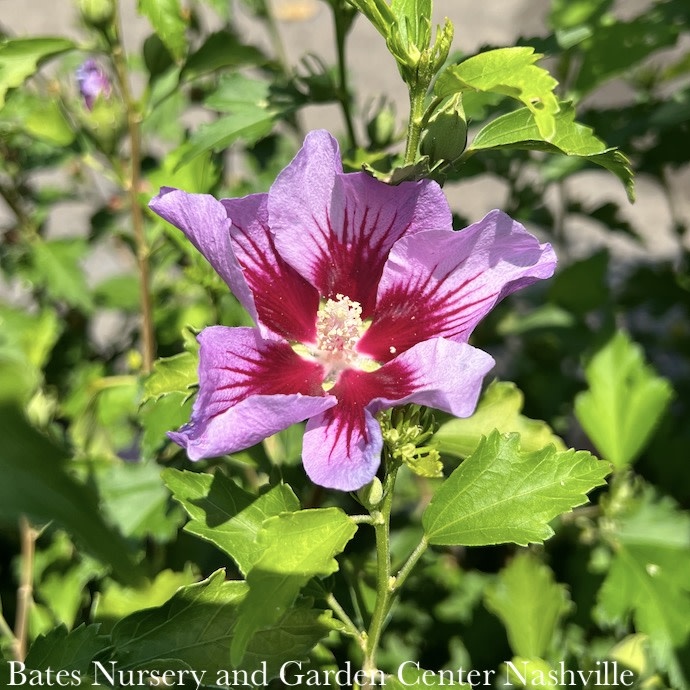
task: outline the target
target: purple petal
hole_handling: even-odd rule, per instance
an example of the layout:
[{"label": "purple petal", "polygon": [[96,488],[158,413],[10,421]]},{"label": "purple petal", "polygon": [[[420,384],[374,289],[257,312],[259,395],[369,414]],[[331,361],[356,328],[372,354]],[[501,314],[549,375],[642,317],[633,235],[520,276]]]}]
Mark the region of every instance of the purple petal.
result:
[{"label": "purple petal", "polygon": [[438,408],[460,417],[466,417],[474,413],[484,377],[494,364],[493,357],[467,344],[435,339],[416,346],[374,372],[345,370],[330,393],[337,397],[338,404],[308,421],[303,444],[303,461],[306,472],[314,482],[325,487],[343,490],[355,490],[372,480],[379,466],[383,440],[379,424],[374,415],[384,409],[411,402]]},{"label": "purple petal", "polygon": [[190,422],[178,431],[169,433],[170,438],[186,449],[190,460],[212,457],[244,449],[293,424],[323,412],[336,403],[336,398],[325,395],[321,386],[323,371],[322,365],[300,358],[285,341],[263,340],[255,328],[230,328],[217,326],[205,329],[200,335],[199,393],[195,402]]},{"label": "purple petal", "polygon": [[451,229],[451,212],[439,186],[432,181],[408,182],[395,187],[383,183],[364,173],[343,174],[337,142],[327,132],[317,131],[308,135],[302,148],[290,165],[280,174],[269,193],[268,207],[271,230],[275,233],[276,246],[281,255],[327,298],[334,298],[339,292],[362,304],[364,318],[371,315],[374,307],[376,289],[388,252],[399,237],[430,229]]},{"label": "purple petal", "polygon": [[556,258],[550,244],[541,244],[518,223],[502,212],[494,210],[481,221],[459,232],[429,231],[401,239],[391,250],[379,286],[376,306],[370,328],[365,332],[358,344],[359,351],[380,361],[387,361],[418,343],[433,338],[442,337],[464,342],[481,319],[505,296],[538,280],[550,277],[555,270]]},{"label": "purple petal", "polygon": [[255,320],[258,320],[254,300],[232,248],[230,229],[231,222],[222,203],[210,195],[204,194],[192,194],[168,187],[162,187],[158,196],[150,201],[149,206],[155,213],[181,230],[227,284],[235,296]]},{"label": "purple petal", "polygon": [[221,201],[232,223],[230,232],[234,254],[241,268],[244,279],[252,294],[260,323],[288,340],[312,343],[315,339],[315,325],[320,296],[316,289],[310,284],[276,252],[273,236],[268,227],[266,194],[256,194],[238,199],[226,199]]}]

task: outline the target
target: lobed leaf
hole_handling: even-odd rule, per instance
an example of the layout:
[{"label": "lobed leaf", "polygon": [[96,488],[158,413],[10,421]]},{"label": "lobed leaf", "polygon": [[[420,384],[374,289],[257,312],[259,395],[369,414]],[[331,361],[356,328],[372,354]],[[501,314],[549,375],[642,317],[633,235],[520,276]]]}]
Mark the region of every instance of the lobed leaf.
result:
[{"label": "lobed leaf", "polygon": [[485,600],[486,608],[500,618],[507,632],[509,642],[514,655],[525,657],[545,657],[554,637],[560,620],[571,608],[566,586],[556,583],[553,573],[549,567],[541,562],[532,554],[524,552],[517,556],[500,572],[496,581],[486,591]]},{"label": "lobed leaf", "polygon": [[189,515],[191,519],[185,526],[185,530],[214,544],[234,559],[242,573],[246,575],[261,556],[265,547],[257,541],[264,521],[271,517],[299,510],[299,502],[289,486],[282,484],[275,486],[265,493],[257,497],[243,490],[233,480],[218,471],[215,475],[170,469],[163,470],[162,476],[165,483]]},{"label": "lobed leaf", "polygon": [[334,557],[341,552],[357,530],[357,525],[340,508],[324,508],[285,513],[266,520],[258,536],[258,545],[263,551],[247,575],[248,594],[240,607],[236,633],[232,643],[231,660],[234,665],[239,664],[244,656],[249,644],[257,630],[273,625],[294,602],[300,590],[311,578],[328,576],[339,568]]},{"label": "lobed leaf", "polygon": [[545,422],[528,418],[520,413],[525,397],[513,382],[493,381],[484,393],[472,417],[462,419],[452,418],[440,426],[433,439],[441,453],[462,458],[467,457],[476,449],[482,438],[495,429],[502,433],[516,432],[520,434],[522,451],[531,451],[538,450],[551,443],[560,451],[566,450],[564,443],[550,428]]},{"label": "lobed leaf", "polygon": [[551,139],[547,140],[542,134],[532,113],[526,108],[508,113],[493,120],[478,132],[468,149],[469,153],[481,150],[511,148],[557,153],[580,158],[584,161],[604,167],[617,176],[623,184],[630,201],[634,201],[634,184],[633,173],[628,160],[622,152],[615,148],[607,148],[605,144],[593,134],[591,129],[575,121],[575,112],[571,104],[561,103],[561,110],[554,116],[555,130]]},{"label": "lobed leaf", "polygon": [[34,74],[42,63],[51,58],[76,48],[75,44],[70,40],[59,37],[34,37],[30,38],[20,38],[0,41],[0,110],[4,107],[6,94],[10,89],[20,86],[26,79]]},{"label": "lobed leaf", "polygon": [[422,520],[425,532],[431,544],[444,545],[485,545],[510,542],[522,545],[541,542],[554,534],[549,522],[557,516],[587,502],[587,493],[604,482],[610,467],[584,451],[558,451],[551,445],[538,451],[526,452],[520,450],[519,434],[502,435],[495,431],[482,441],[472,455],[463,462],[441,486],[424,512]]},{"label": "lobed leaf", "polygon": [[191,352],[184,352],[165,358],[161,358],[154,362],[153,371],[144,382],[144,392],[143,401],[159,398],[170,393],[181,393],[189,394],[189,389],[198,383],[198,356]]},{"label": "lobed leaf", "polygon": [[673,392],[669,382],[656,375],[652,369],[645,364],[641,348],[633,343],[624,332],[619,331],[591,360],[584,373],[590,388],[576,397],[575,410],[578,420],[601,454],[619,470],[631,464],[640,454],[671,400]]},{"label": "lobed leaf", "polygon": [[559,102],[553,92],[558,83],[548,71],[535,65],[542,55],[534,52],[534,47],[512,47],[487,51],[469,58],[457,65],[448,66],[439,76],[434,87],[434,94],[441,98],[460,92],[483,92],[498,93],[521,101],[532,115],[542,139],[549,142],[556,134],[555,116],[560,110]]}]

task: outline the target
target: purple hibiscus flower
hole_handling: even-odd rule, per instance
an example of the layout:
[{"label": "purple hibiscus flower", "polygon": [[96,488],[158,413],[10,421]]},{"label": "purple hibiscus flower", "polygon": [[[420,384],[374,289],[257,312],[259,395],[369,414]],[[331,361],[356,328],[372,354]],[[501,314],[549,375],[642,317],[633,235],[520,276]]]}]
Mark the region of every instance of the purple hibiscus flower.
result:
[{"label": "purple hibiscus flower", "polygon": [[428,180],[389,186],[363,173],[343,173],[337,142],[326,131],[310,132],[300,152],[276,180],[268,193],[221,200],[165,187],[149,206],[159,215],[181,229],[225,281],[255,320],[256,328],[208,327],[200,335],[200,387],[190,422],[169,436],[194,460],[242,450],[298,421],[308,420],[303,442],[303,462],[307,473],[317,485],[355,491],[373,478],[380,463],[383,436],[375,415],[384,409],[410,402],[437,408],[459,417],[472,415],[484,377],[494,364],[492,357],[466,343],[476,324],[503,296],[552,274],[557,263],[551,246],[539,244],[523,227],[498,210],[460,232],[452,231],[450,209],[438,184]]},{"label": "purple hibiscus flower", "polygon": [[81,95],[88,110],[92,110],[97,98],[101,96],[105,98],[109,98],[111,93],[111,84],[107,75],[101,66],[94,59],[89,58],[76,70],[75,74]]}]

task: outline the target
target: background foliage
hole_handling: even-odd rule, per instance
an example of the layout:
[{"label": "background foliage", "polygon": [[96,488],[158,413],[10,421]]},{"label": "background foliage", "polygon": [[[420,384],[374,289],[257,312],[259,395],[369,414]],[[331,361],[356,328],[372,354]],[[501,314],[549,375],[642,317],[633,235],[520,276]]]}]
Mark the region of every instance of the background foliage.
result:
[{"label": "background foliage", "polygon": [[[145,208],[162,184],[226,198],[265,190],[301,144],[305,107],[336,104],[346,166],[393,180],[430,175],[443,182],[452,197],[457,182],[500,180],[507,194],[502,209],[555,244],[561,265],[554,279],[502,304],[479,328],[472,342],[498,357],[500,380],[488,385],[476,414],[466,421],[436,417],[446,480],[419,476],[402,468],[392,512],[394,570],[403,566],[421,539],[432,544],[409,574],[380,647],[378,666],[389,672],[408,659],[426,668],[498,669],[508,660],[524,659],[531,669],[593,669],[600,660],[616,660],[636,673],[636,688],[690,687],[690,425],[690,314],[687,222],[681,215],[672,176],[690,160],[690,63],[687,1],[659,0],[622,20],[609,0],[553,0],[545,36],[521,38],[517,46],[486,46],[475,56],[450,43],[447,26],[433,33],[425,1],[329,0],[337,62],[306,54],[298,64],[288,64],[269,0],[245,0],[237,7],[219,1],[139,0],[138,13],[150,23],[150,34],[136,50],[125,51],[118,6],[109,0],[81,0],[81,38],[3,36],[0,46],[0,192],[7,211],[1,249],[0,384],[0,589],[3,657],[25,659],[28,669],[74,668],[88,686],[94,660],[123,669],[254,669],[265,660],[270,678],[285,660],[308,658],[315,669],[362,660],[354,631],[369,624],[376,596],[372,529],[351,519],[371,499],[321,491],[307,483],[301,467],[299,425],[231,457],[191,464],[164,433],[188,420],[196,379],[196,331],[209,324],[246,325],[249,318],[189,243]],[[636,261],[577,240],[578,218],[595,222],[610,248],[619,236],[644,247],[628,217],[626,198],[597,205],[578,192],[578,182],[594,165],[609,170],[634,197],[631,169],[666,195],[676,242],[672,259]],[[346,39],[354,21],[373,23],[410,90],[416,143],[388,102],[362,103],[347,71]],[[73,72],[88,56],[96,59],[112,82],[113,94],[85,108]],[[55,228],[55,209],[84,198],[95,205],[90,219]],[[243,39],[237,29],[237,12],[251,13],[273,39],[272,48]],[[624,106],[601,106],[597,94],[614,84],[629,94]],[[459,203],[456,228],[472,221]]]}]

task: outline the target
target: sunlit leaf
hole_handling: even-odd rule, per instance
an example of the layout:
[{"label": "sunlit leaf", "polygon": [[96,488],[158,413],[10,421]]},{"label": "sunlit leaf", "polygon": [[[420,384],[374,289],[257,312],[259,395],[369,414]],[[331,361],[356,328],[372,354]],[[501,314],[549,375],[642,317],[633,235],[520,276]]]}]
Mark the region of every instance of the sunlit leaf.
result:
[{"label": "sunlit leaf", "polygon": [[520,434],[520,443],[523,451],[533,451],[538,450],[551,443],[560,451],[567,449],[562,440],[556,436],[545,422],[528,418],[520,413],[524,402],[524,396],[514,383],[493,381],[483,395],[473,415],[469,418],[459,419],[454,418],[442,424],[434,436],[434,442],[438,444],[438,448],[441,453],[465,458],[475,450],[482,438],[495,429],[503,433],[516,432]]},{"label": "sunlit leaf", "polygon": [[547,141],[542,134],[532,113],[526,108],[511,112],[493,120],[478,132],[468,149],[469,152],[491,149],[513,148],[563,154],[580,158],[584,161],[604,167],[617,176],[623,182],[630,201],[634,200],[634,190],[633,173],[628,160],[618,149],[608,147],[594,135],[591,129],[575,121],[575,112],[570,104],[561,103],[561,110],[554,116],[555,129],[552,137]]},{"label": "sunlit leaf", "polygon": [[487,51],[469,58],[457,65],[452,65],[445,69],[438,78],[434,88],[435,95],[442,98],[458,92],[473,91],[498,93],[521,101],[532,115],[541,139],[551,141],[556,134],[555,117],[561,107],[554,93],[557,82],[548,71],[534,64],[543,56],[537,53],[530,47],[512,47]]},{"label": "sunlit leaf", "polygon": [[512,542],[522,545],[542,542],[554,533],[549,523],[553,518],[587,502],[587,493],[604,482],[610,467],[584,451],[557,451],[553,445],[539,451],[529,452],[521,451],[519,434],[502,435],[496,431],[482,441],[472,455],[463,462],[439,488],[423,515],[425,533],[431,544],[448,545],[483,545]]},{"label": "sunlit leaf", "polygon": [[183,58],[187,49],[186,33],[187,23],[184,18],[179,0],[138,0],[138,7],[139,13],[147,17],[156,33],[174,58],[178,60]]}]

